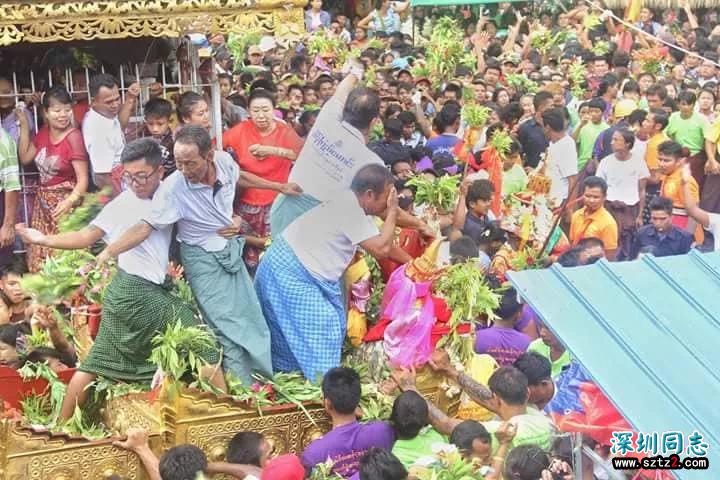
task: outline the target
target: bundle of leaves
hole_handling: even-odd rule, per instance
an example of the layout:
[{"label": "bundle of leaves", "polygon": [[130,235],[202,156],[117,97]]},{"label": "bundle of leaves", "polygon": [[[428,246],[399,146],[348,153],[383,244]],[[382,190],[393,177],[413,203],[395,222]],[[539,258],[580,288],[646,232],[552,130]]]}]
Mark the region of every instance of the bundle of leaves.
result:
[{"label": "bundle of leaves", "polygon": [[419,469],[416,473],[418,480],[481,480],[485,477],[478,472],[480,465],[475,461],[467,461],[463,459],[459,452],[453,449],[447,452],[442,452],[437,455],[438,461],[427,467]]},{"label": "bundle of leaves", "polygon": [[335,57],[335,65],[342,66],[349,56],[349,51],[346,44],[339,38],[330,37],[323,29],[322,31],[315,32],[310,38],[307,45],[308,52],[313,55],[319,55],[323,57]]},{"label": "bundle of leaves", "polygon": [[587,70],[582,60],[578,59],[569,66],[568,76],[570,81],[572,94],[577,99],[582,99],[585,94],[585,90],[584,86],[587,76]]},{"label": "bundle of leaves", "polygon": [[365,255],[364,258],[370,271],[371,276],[370,280],[371,284],[371,292],[370,297],[366,306],[366,317],[369,322],[373,324],[380,320],[380,308],[385,288],[385,282],[382,273],[382,271],[376,259],[371,255]]},{"label": "bundle of leaves", "polygon": [[473,102],[467,102],[462,108],[462,117],[469,127],[474,128],[480,128],[484,127],[492,111],[486,107]]},{"label": "bundle of leaves", "polygon": [[227,39],[226,46],[233,59],[236,66],[240,67],[244,61],[247,50],[250,46],[259,44],[260,41],[263,35],[262,31],[258,29],[254,29],[241,34],[242,33],[231,33]]},{"label": "bundle of leaves", "polygon": [[454,77],[456,68],[465,54],[463,43],[463,32],[455,19],[448,17],[440,17],[434,26],[430,40],[430,44],[433,48],[428,49],[426,59],[430,74],[429,77],[434,86],[439,86],[442,82]]},{"label": "bundle of leaves", "polygon": [[495,319],[494,310],[499,307],[500,296],[488,284],[485,277],[473,259],[463,263],[459,263],[449,267],[435,285],[435,289],[445,300],[452,313],[448,324],[451,329],[451,333],[441,340],[442,346],[446,346],[449,352],[462,361],[468,360],[472,354],[472,348],[468,351],[467,344],[458,333],[458,328],[463,324],[475,324],[482,315],[489,320]]},{"label": "bundle of leaves", "polygon": [[529,79],[526,75],[521,73],[522,74],[510,74],[505,77],[507,84],[515,88],[519,93],[526,94],[536,94],[539,90],[539,86],[536,82]]},{"label": "bundle of leaves", "polygon": [[506,129],[497,129],[493,134],[490,140],[490,146],[496,150],[500,156],[504,157],[508,154],[513,143],[513,140],[509,133]]},{"label": "bundle of leaves", "polygon": [[459,191],[458,187],[460,179],[460,175],[451,176],[445,175],[435,179],[431,180],[422,175],[416,175],[406,182],[407,186],[414,187],[416,191],[414,199],[416,205],[426,205],[445,212],[451,211],[455,206]]},{"label": "bundle of leaves", "polygon": [[149,360],[160,368],[163,372],[174,380],[179,381],[187,374],[199,377],[201,369],[210,363],[203,357],[209,352],[216,348],[215,338],[206,326],[202,325],[192,326],[185,326],[179,320],[168,325],[165,331],[155,336],[152,340],[153,349]]},{"label": "bundle of leaves", "polygon": [[602,56],[607,55],[610,51],[610,46],[609,42],[605,41],[596,41],[592,47],[592,51],[595,55]]},{"label": "bundle of leaves", "polygon": [[261,383],[270,386],[275,393],[276,402],[280,404],[288,403],[293,404],[302,410],[310,421],[315,425],[315,421],[306,409],[304,404],[307,402],[313,402],[320,403],[322,400],[322,390],[320,386],[307,380],[300,372],[287,373],[279,372],[274,374],[271,378],[266,378],[260,375],[255,375],[255,379]]},{"label": "bundle of leaves", "polygon": [[111,199],[112,188],[106,187],[99,192],[87,194],[83,197],[81,205],[61,217],[58,224],[58,229],[60,233],[74,232],[79,231],[86,227],[100,212]]},{"label": "bundle of leaves", "polygon": [[360,407],[363,413],[362,417],[362,421],[387,420],[390,418],[395,397],[387,395],[380,390],[380,384],[391,376],[389,368],[385,363],[385,368],[375,378],[369,364],[356,358],[346,358],[343,362],[343,366],[354,369],[360,377],[361,381],[361,396]]}]

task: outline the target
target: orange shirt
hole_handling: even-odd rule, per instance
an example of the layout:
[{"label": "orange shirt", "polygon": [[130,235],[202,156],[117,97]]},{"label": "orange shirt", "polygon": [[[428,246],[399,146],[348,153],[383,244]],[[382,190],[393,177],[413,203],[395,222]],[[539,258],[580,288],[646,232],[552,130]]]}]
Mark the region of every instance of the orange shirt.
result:
[{"label": "orange shirt", "polygon": [[[249,152],[249,146],[256,144],[292,150],[297,156],[304,143],[291,126],[276,121],[276,128],[268,135],[262,136],[251,120],[245,120],[224,133],[222,141],[225,148],[232,148],[236,156],[239,165],[242,170],[252,173],[266,180],[282,183],[287,182],[292,165],[292,161],[284,157],[272,156],[261,159],[257,158]],[[271,205],[278,193],[273,191],[248,188],[241,191],[236,201],[255,206],[262,206]]]},{"label": "orange shirt", "polygon": [[570,239],[572,244],[575,245],[581,240],[585,238],[597,238],[603,241],[604,246],[606,250],[616,250],[618,245],[618,229],[617,224],[613,216],[603,207],[594,212],[590,213],[586,212],[586,207],[583,207],[572,215],[570,230]]},{"label": "orange shirt", "polygon": [[[684,189],[682,183],[682,172],[679,167],[675,172],[664,177],[661,188],[661,196],[668,198],[671,200],[675,209],[685,210],[684,193]],[[700,201],[699,187],[695,179],[691,177],[688,183],[689,190],[696,203]],[[704,239],[704,233],[701,225],[698,224],[694,234],[696,242],[701,244]]]}]

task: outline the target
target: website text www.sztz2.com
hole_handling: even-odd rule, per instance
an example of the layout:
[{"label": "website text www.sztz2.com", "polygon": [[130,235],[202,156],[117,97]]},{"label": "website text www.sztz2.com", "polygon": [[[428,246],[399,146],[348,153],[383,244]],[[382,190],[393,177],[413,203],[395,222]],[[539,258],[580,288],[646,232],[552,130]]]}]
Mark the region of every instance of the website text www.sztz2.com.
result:
[{"label": "website text www.sztz2.com", "polygon": [[613,468],[617,470],[652,469],[700,469],[705,470],[709,468],[709,460],[705,457],[691,457],[681,458],[677,455],[671,455],[666,457],[661,456],[640,458],[642,459],[617,457],[612,459]]}]

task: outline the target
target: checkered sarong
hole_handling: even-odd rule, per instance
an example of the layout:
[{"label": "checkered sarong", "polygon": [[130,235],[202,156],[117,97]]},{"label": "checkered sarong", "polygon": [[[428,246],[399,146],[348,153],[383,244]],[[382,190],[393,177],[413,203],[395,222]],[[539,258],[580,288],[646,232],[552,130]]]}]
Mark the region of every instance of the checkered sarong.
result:
[{"label": "checkered sarong", "polygon": [[[82,371],[96,374],[109,379],[133,382],[150,382],[157,367],[148,360],[153,347],[151,342],[153,337],[166,329],[167,325],[179,319],[185,326],[194,326],[200,322],[188,305],[163,286],[155,284],[137,276],[119,270],[108,286],[103,299],[102,318],[98,334],[87,358],[80,367]],[[219,361],[219,351],[213,350],[202,353],[203,358],[211,364]]]},{"label": "checkered sarong", "polygon": [[301,263],[284,238],[280,235],[274,241],[260,262],[255,281],[256,291],[271,333],[272,361],[274,371],[302,371],[307,378],[313,381],[321,377],[330,369],[339,365],[341,357],[341,350],[346,328],[346,318],[343,306],[340,283],[324,281],[313,276]]}]

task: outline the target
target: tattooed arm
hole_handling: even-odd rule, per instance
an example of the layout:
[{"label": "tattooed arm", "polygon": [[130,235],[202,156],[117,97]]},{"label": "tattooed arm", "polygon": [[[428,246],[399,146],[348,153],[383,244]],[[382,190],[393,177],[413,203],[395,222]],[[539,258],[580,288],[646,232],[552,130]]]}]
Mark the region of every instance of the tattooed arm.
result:
[{"label": "tattooed arm", "polygon": [[436,350],[429,361],[431,368],[435,371],[444,374],[449,378],[456,381],[464,392],[474,401],[482,406],[495,413],[496,407],[492,401],[493,395],[489,388],[476,381],[470,376],[457,370],[452,364],[446,351],[444,350]]}]

